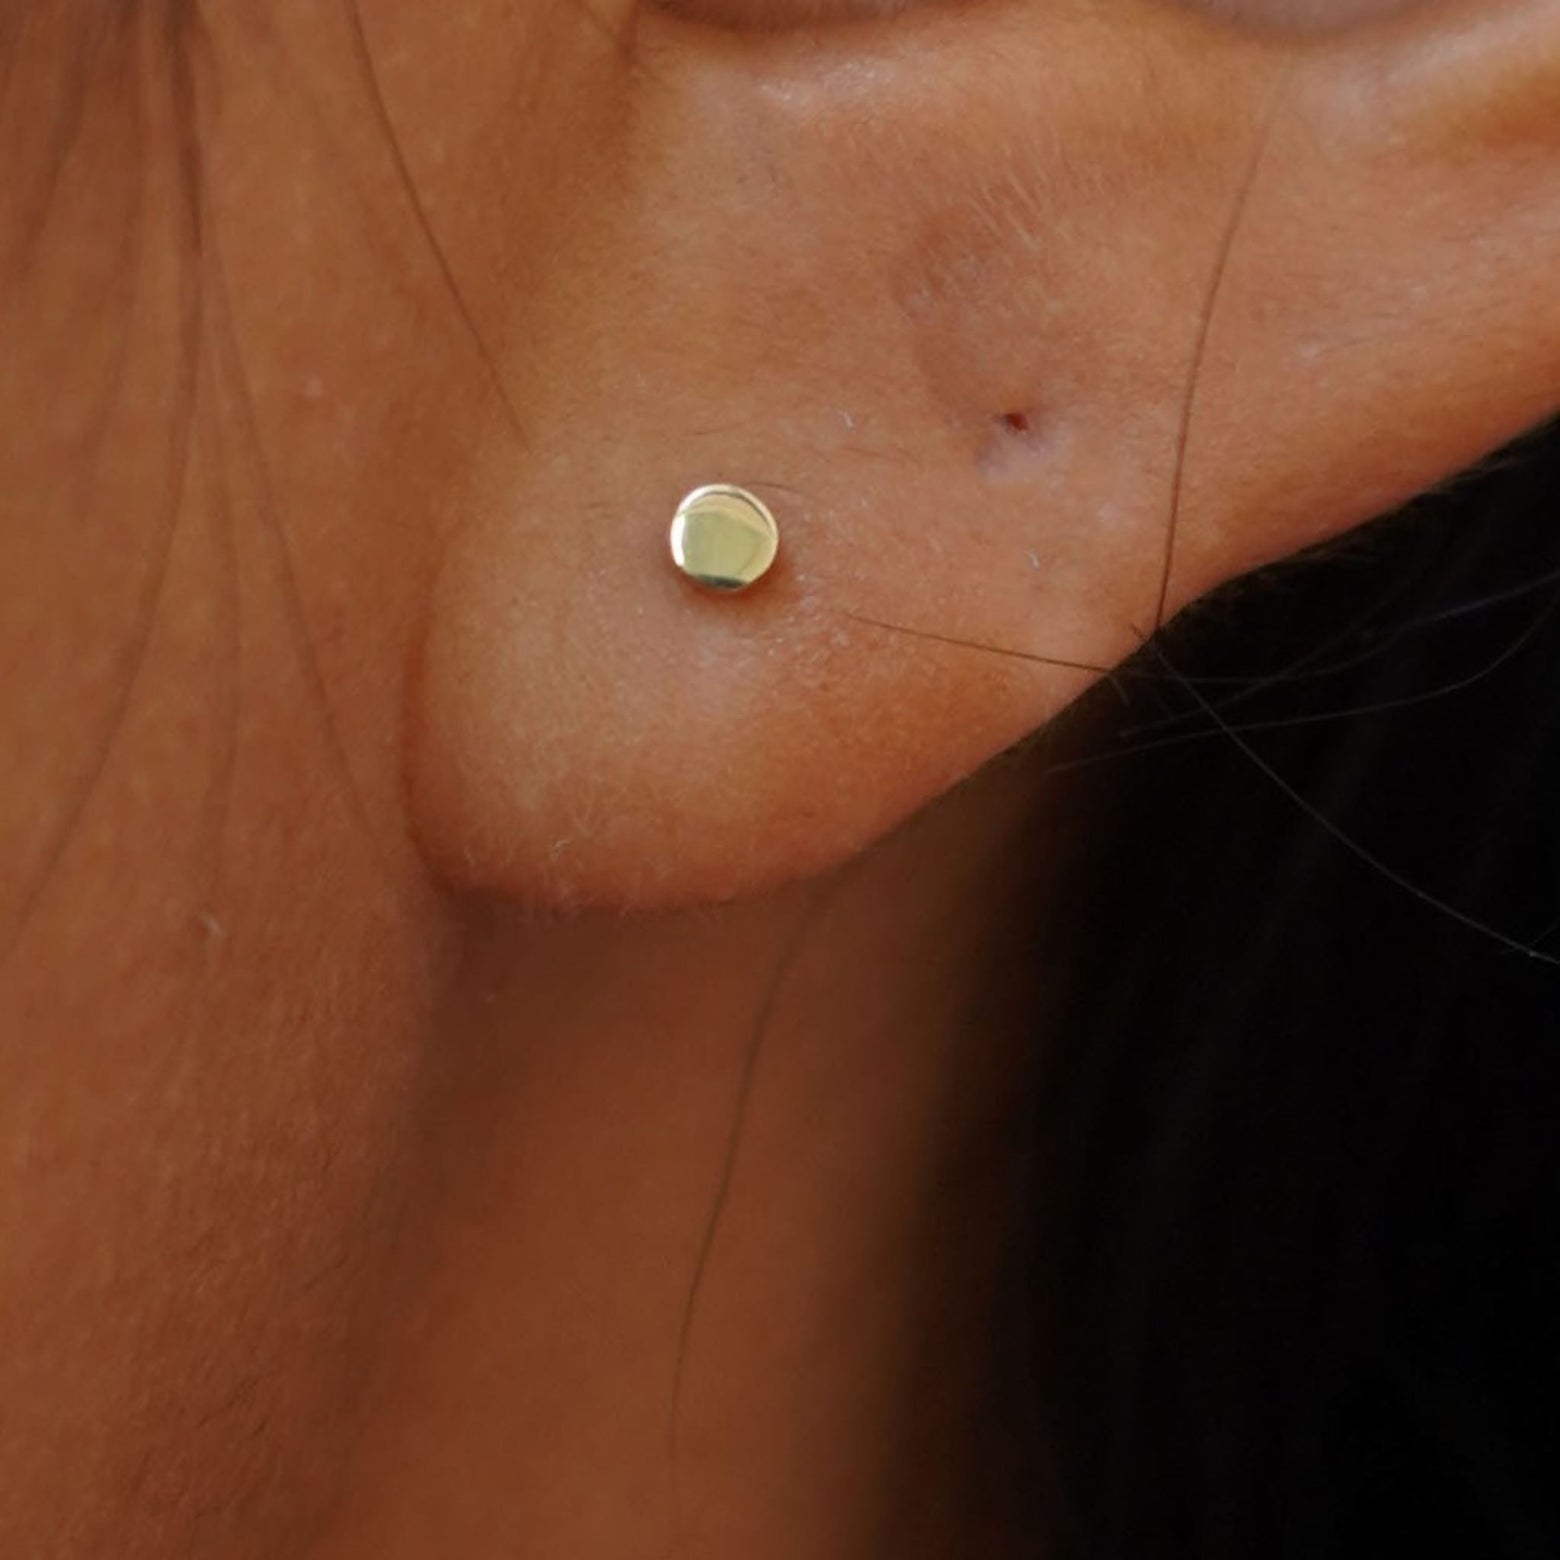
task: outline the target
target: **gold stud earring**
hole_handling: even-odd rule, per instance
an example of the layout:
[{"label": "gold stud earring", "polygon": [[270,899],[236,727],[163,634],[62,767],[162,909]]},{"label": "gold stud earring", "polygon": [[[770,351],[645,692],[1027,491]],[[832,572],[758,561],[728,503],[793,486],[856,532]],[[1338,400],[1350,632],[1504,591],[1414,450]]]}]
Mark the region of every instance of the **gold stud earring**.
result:
[{"label": "gold stud earring", "polygon": [[732,593],[744,590],[761,578],[773,564],[778,550],[778,527],[765,503],[743,489],[731,485],[717,484],[699,487],[686,495],[678,506],[670,529],[670,549],[675,564],[686,577],[707,588]]}]

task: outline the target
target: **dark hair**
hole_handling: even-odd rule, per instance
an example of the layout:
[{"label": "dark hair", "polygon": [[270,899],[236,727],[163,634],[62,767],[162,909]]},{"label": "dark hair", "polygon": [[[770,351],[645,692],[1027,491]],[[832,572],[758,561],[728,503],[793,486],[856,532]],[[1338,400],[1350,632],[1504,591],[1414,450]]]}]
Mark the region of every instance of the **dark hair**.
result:
[{"label": "dark hair", "polygon": [[1560,427],[1347,541],[1240,582],[1195,609],[1138,659],[1124,710],[1106,689],[1076,719],[1082,751],[1054,773],[1091,820],[1090,848],[1064,895],[1073,929],[1046,949],[1052,975],[1066,975],[1062,1050],[1045,1058],[1031,1123],[1029,1226],[1008,1290],[1007,1340],[1033,1411],[1047,1553],[1101,1560],[1313,1560],[1448,1552],[1479,1560],[1555,1560],[1560,1548],[1560,765]]}]

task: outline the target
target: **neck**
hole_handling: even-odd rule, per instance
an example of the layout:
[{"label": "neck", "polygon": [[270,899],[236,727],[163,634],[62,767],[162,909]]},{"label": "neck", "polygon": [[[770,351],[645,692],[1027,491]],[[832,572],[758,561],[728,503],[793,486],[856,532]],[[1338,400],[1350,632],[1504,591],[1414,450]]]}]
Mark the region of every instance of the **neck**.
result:
[{"label": "neck", "polygon": [[637,920],[596,917],[543,925],[510,908],[473,915],[464,967],[442,1025],[422,1184],[434,1189],[408,1219],[402,1277],[386,1302],[391,1328],[365,1441],[328,1552],[329,1560],[460,1552],[629,1557],[656,1554],[861,1557],[891,1539],[897,1554],[969,1553],[980,1471],[992,1291],[1007,1211],[1012,1114],[1024,1049],[999,951],[1006,931],[1033,915],[1032,764],[1015,762],[979,779],[838,876],[738,907]]}]

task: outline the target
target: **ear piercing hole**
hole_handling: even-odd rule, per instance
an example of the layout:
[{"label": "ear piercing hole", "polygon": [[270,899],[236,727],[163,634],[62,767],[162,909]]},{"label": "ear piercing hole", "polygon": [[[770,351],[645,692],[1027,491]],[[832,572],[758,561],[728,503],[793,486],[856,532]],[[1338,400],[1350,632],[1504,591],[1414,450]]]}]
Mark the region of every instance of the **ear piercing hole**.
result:
[{"label": "ear piercing hole", "polygon": [[994,415],[988,424],[978,452],[979,463],[989,477],[1021,479],[1037,455],[1042,454],[1046,443],[1038,416],[1030,408],[1019,406]]}]

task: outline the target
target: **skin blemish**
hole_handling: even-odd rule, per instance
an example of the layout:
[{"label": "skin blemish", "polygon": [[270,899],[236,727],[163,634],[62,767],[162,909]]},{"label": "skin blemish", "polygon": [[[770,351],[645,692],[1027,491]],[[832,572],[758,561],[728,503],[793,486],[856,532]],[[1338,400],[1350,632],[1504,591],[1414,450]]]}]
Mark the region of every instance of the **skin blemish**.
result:
[{"label": "skin blemish", "polygon": [[981,464],[989,476],[1000,477],[1010,473],[1017,475],[1041,449],[1042,441],[1037,418],[1030,409],[1019,407],[1002,412],[992,419],[981,453]]}]

